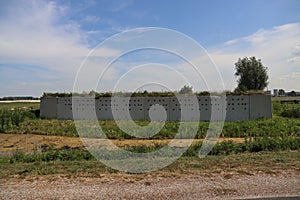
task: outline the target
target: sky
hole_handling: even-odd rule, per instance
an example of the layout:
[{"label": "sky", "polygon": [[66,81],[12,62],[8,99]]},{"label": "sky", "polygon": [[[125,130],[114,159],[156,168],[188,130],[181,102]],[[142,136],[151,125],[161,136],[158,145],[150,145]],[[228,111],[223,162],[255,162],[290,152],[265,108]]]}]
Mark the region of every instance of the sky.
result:
[{"label": "sky", "polygon": [[[233,90],[237,86],[234,65],[239,58],[255,56],[268,68],[269,80],[269,85],[267,89],[282,88],[288,91],[295,90],[300,92],[300,0],[231,0],[224,1],[208,0],[192,0],[188,1],[170,0],[116,0],[50,1],[20,0],[16,1],[2,0],[0,6],[0,97],[9,96],[40,96],[45,92],[100,91],[130,91],[147,89],[163,91],[168,90],[179,90],[184,84],[191,85],[197,91],[210,90],[208,91]],[[148,48],[123,53],[131,48],[141,47],[141,45],[168,47],[168,51]],[[107,64],[113,61],[109,69],[105,71]],[[154,30],[163,31],[155,35]],[[195,64],[198,70],[192,67],[191,63]]]}]

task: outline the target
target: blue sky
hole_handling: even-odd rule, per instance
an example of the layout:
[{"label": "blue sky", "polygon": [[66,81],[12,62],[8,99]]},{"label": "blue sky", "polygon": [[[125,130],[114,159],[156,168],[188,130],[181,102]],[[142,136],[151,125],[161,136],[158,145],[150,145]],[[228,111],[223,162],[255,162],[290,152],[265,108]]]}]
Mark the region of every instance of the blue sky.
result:
[{"label": "blue sky", "polygon": [[[300,2],[296,0],[255,0],[199,1],[143,0],[95,1],[89,0],[77,1],[12,1],[1,1],[0,12],[0,96],[7,96],[26,95],[41,96],[43,92],[68,92],[72,91],[76,74],[85,56],[100,43],[115,34],[141,27],[161,27],[178,31],[190,37],[203,46],[213,61],[217,66],[223,80],[225,89],[232,90],[236,87],[236,79],[234,75],[234,64],[239,57],[254,56],[261,58],[263,63],[269,68],[269,89],[278,88],[283,88],[287,90],[300,90]],[[119,64],[114,66],[104,83],[97,90],[112,90],[117,81],[132,67],[151,62],[172,65],[183,74],[191,73],[186,65],[177,65],[178,58],[170,59],[170,54],[163,58],[155,52],[144,51],[130,55],[119,60]],[[136,83],[138,77],[138,84],[148,81],[159,81],[163,78],[165,82],[171,90],[179,90],[184,82],[175,81],[169,70],[160,70],[154,66],[155,72],[147,65],[147,69],[131,74],[127,80],[122,85],[122,90],[131,90],[140,86]],[[122,47],[114,46],[114,48],[101,48],[101,54],[112,59]],[[96,78],[92,71],[87,71],[86,78],[95,82]],[[196,90],[207,90],[191,80],[191,83]],[[207,82],[215,82],[215,76],[206,76]],[[80,89],[88,91],[91,85],[87,84]],[[218,86],[212,86],[211,90],[218,90]]]}]

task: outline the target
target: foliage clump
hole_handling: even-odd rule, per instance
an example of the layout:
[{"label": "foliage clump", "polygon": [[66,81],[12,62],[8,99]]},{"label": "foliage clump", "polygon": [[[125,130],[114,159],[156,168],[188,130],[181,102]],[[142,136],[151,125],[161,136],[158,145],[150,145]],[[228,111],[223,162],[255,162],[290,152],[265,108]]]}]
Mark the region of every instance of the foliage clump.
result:
[{"label": "foliage clump", "polygon": [[267,87],[268,83],[268,77],[269,79],[267,72],[268,69],[262,63],[260,59],[256,59],[255,57],[244,57],[243,59],[239,58],[237,62],[235,64],[235,70],[236,70],[235,74],[238,78],[237,83],[238,81],[238,85],[236,89],[238,91],[240,91],[259,90],[263,90]]}]

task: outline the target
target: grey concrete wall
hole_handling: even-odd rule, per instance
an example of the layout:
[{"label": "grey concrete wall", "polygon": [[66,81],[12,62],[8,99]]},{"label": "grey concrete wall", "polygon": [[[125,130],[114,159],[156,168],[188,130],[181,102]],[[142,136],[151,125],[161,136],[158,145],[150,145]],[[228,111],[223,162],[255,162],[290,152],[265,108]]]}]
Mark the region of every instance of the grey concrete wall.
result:
[{"label": "grey concrete wall", "polygon": [[[227,106],[226,107],[226,121],[234,121],[241,120],[239,121],[245,120],[249,120],[250,105],[249,98],[251,96],[242,95],[244,96],[227,96],[226,99]],[[255,104],[254,106],[256,106]]]},{"label": "grey concrete wall", "polygon": [[41,99],[40,106],[40,117],[43,118],[48,118],[52,119],[53,118],[57,118],[57,112],[58,98],[54,97],[44,97]]},{"label": "grey concrete wall", "polygon": [[[163,117],[162,112],[165,112],[167,116],[166,115],[166,120],[170,120],[170,98],[168,97],[144,97],[144,108],[145,106],[144,113],[144,120],[150,120],[150,110],[152,106],[152,120],[155,121],[160,121],[164,120]],[[160,110],[157,106],[158,105],[162,106]]]},{"label": "grey concrete wall", "polygon": [[114,119],[113,118],[111,108],[111,98],[109,97],[102,97],[104,98],[96,99],[95,98],[95,103],[96,113],[99,119],[108,120]]},{"label": "grey concrete wall", "polygon": [[[94,105],[96,105],[96,101],[94,98],[90,97],[80,98],[81,97],[76,97],[72,99],[72,97],[66,97],[61,99],[65,100],[58,107],[59,110],[57,119],[97,119],[97,115],[96,109],[99,108]],[[70,105],[66,104],[66,102],[72,102],[72,104]],[[69,116],[73,117],[69,118]]]},{"label": "grey concrete wall", "polygon": [[249,104],[250,106],[249,111],[250,109],[249,118],[251,120],[253,120],[261,118],[272,118],[272,104],[271,97],[269,94],[268,96],[262,95],[253,95],[249,96]]},{"label": "grey concrete wall", "polygon": [[221,97],[213,96],[184,97],[134,97],[130,98],[126,97],[105,97],[98,99],[87,97],[61,97],[57,98],[53,97],[45,97],[41,99],[41,118],[47,118],[70,119],[81,119],[120,120],[150,120],[150,112],[153,120],[158,121],[164,120],[164,113],[167,121],[199,121],[219,121],[224,119],[228,121],[254,120],[260,118],[272,118],[271,97],[266,95],[248,95],[232,96]]}]

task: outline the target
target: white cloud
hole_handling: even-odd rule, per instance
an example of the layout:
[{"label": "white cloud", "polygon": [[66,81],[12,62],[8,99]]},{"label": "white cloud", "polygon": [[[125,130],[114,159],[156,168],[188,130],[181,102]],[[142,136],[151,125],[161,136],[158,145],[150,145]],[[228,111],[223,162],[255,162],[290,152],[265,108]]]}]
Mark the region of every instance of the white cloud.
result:
[{"label": "white cloud", "polygon": [[[282,88],[290,90],[299,88],[299,60],[295,59],[292,63],[287,61],[298,55],[300,24],[289,24],[281,26],[275,27],[269,30],[260,30],[248,36],[242,38],[238,38],[220,45],[216,48],[212,48],[208,51],[211,57],[220,70],[221,78],[219,76],[219,71],[216,69],[211,61],[204,53],[195,55],[197,49],[189,48],[187,43],[176,50],[188,56],[189,60],[197,66],[200,73],[185,61],[167,57],[162,53],[158,55],[152,52],[145,51],[145,54],[138,54],[138,58],[144,58],[138,61],[130,59],[125,60],[112,66],[111,73],[108,73],[106,79],[102,84],[100,88],[103,90],[111,90],[121,76],[133,67],[153,61],[162,61],[157,63],[168,65],[185,77],[189,82],[180,81],[168,70],[147,67],[142,70],[137,70],[133,73],[127,75],[126,80],[119,86],[124,90],[132,90],[138,86],[148,82],[161,83],[176,91],[185,84],[191,84],[197,90],[206,90],[219,91],[223,89],[223,83],[220,79],[224,79],[225,89],[232,90],[236,87],[236,79],[234,76],[234,64],[240,57],[253,56],[262,59],[263,64],[269,68],[270,83],[269,88]],[[128,42],[137,40],[140,38],[132,37],[124,37]],[[155,42],[168,44],[168,41],[163,39]],[[116,54],[119,52],[112,52],[112,56]],[[192,52],[185,52],[187,49]],[[174,47],[181,42],[177,42]]]},{"label": "white cloud", "polygon": [[296,74],[300,72],[300,61],[299,57],[300,51],[300,23],[294,23],[275,27],[267,30],[262,29],[251,35],[242,38],[238,38],[227,42],[220,46],[209,50],[210,55],[219,67],[225,82],[226,88],[233,89],[236,87],[236,83],[234,75],[234,64],[238,59],[239,57],[254,56],[261,59],[264,65],[268,67],[269,71],[269,89],[276,88],[284,88],[288,90],[296,89],[300,90],[299,85],[300,81],[299,77],[292,79],[286,79],[283,81],[282,77],[288,74]]},{"label": "white cloud", "polygon": [[120,0],[122,1],[118,0],[120,1],[114,1],[113,8],[110,10],[113,12],[118,12],[126,8],[132,4],[133,2],[133,0]]},{"label": "white cloud", "polygon": [[[1,14],[0,23],[1,30],[0,33],[0,64],[11,65],[25,65],[38,66],[45,69],[44,73],[51,73],[62,81],[52,81],[46,78],[43,84],[39,81],[36,81],[36,85],[43,85],[48,86],[43,89],[42,87],[36,88],[32,87],[33,94],[37,95],[47,90],[54,88],[58,91],[71,91],[73,82],[76,72],[85,56],[91,51],[87,41],[89,34],[82,30],[80,26],[77,22],[68,19],[67,17],[69,8],[53,2],[39,1],[27,1],[7,2],[5,9]],[[117,51],[107,48],[103,48],[96,51],[98,56],[113,56]],[[13,91],[12,86],[5,86],[6,91],[2,91],[0,95],[11,94],[10,91]],[[20,86],[19,91],[23,91],[26,85],[16,79],[16,84]],[[28,79],[41,78],[46,74],[37,74],[38,77],[28,77]],[[16,74],[15,77],[22,76],[22,74]],[[88,20],[97,20],[95,17]],[[34,85],[31,80],[30,84]],[[10,70],[8,67],[4,69]],[[27,76],[31,74],[26,73]]]},{"label": "white cloud", "polygon": [[[2,62],[30,62],[38,60],[41,60],[41,65],[44,65],[41,59],[61,59],[68,60],[69,58],[80,57],[87,54],[88,50],[84,34],[76,23],[72,22],[60,24],[58,18],[63,17],[62,8],[53,2],[31,1],[33,2],[20,2],[21,5],[16,6],[11,5],[14,9],[10,10],[7,15],[0,20],[0,25],[2,29],[0,33],[0,49]],[[58,61],[58,66],[52,66],[59,69],[66,68],[69,66],[60,66]]]},{"label": "white cloud", "polygon": [[84,17],[82,21],[93,23],[100,22],[102,19],[99,17],[92,15],[88,15]]}]

